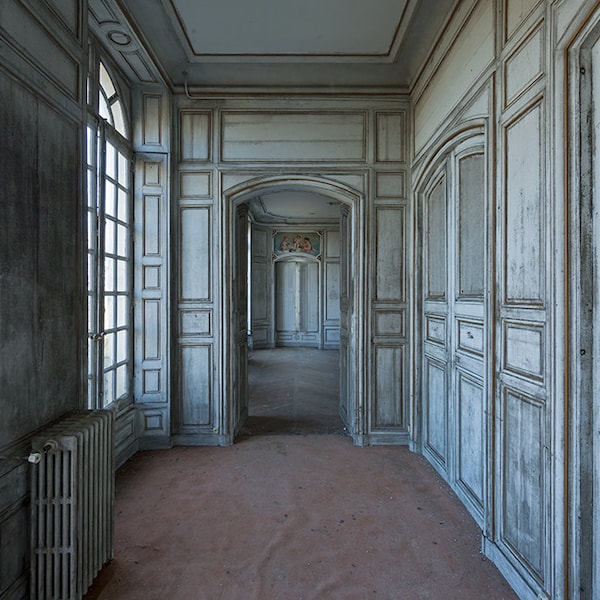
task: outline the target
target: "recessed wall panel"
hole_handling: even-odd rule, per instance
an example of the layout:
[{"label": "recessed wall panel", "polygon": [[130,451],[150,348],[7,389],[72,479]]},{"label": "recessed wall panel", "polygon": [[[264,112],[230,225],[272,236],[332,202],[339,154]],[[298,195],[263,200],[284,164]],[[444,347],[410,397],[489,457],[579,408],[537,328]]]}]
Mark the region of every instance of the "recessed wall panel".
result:
[{"label": "recessed wall panel", "polygon": [[504,344],[505,352],[504,361],[506,370],[538,380],[542,380],[544,376],[544,327],[540,325],[506,322],[504,326],[505,340]]},{"label": "recessed wall panel", "polygon": [[180,310],[180,335],[185,336],[208,336],[212,335],[212,328],[211,324],[212,318],[212,311],[208,310]]},{"label": "recessed wall panel", "polygon": [[375,378],[376,382],[374,404],[375,402],[373,428],[395,428],[403,426],[404,374],[404,354],[402,346],[377,346],[375,350]]},{"label": "recessed wall panel", "polygon": [[325,265],[325,292],[326,296],[325,301],[325,320],[339,320],[340,316],[340,280],[339,282],[340,272],[339,263],[333,262],[327,262]]},{"label": "recessed wall panel", "polygon": [[376,162],[404,162],[406,153],[406,115],[403,111],[398,113],[377,113],[376,118]]},{"label": "recessed wall panel", "polygon": [[267,263],[259,263],[257,262],[252,265],[252,319],[255,320],[266,321],[269,316],[269,311],[268,302],[271,296],[268,288],[270,281],[269,276],[271,265]]},{"label": "recessed wall panel", "polygon": [[459,180],[458,201],[458,224],[459,228],[458,237],[458,261],[459,297],[482,297],[484,292],[486,251],[485,242],[486,202],[487,192],[485,182],[485,166],[483,154],[473,154],[462,158],[458,162],[458,176]]},{"label": "recessed wall panel", "polygon": [[206,198],[211,196],[212,181],[211,172],[198,172],[186,171],[180,173],[180,198]]},{"label": "recessed wall panel", "polygon": [[149,146],[160,146],[162,143],[161,135],[162,127],[162,95],[143,94],[143,111],[142,115],[143,121],[143,144]]},{"label": "recessed wall panel", "polygon": [[405,207],[384,208],[379,206],[376,210],[376,221],[377,225],[376,238],[376,298],[380,301],[403,301],[405,297]]},{"label": "recessed wall panel", "polygon": [[207,207],[180,208],[180,291],[181,300],[209,300],[211,293],[211,249],[212,245],[211,236],[211,209]]},{"label": "recessed wall panel", "polygon": [[143,225],[144,247],[144,256],[159,256],[161,252],[161,242],[160,233],[161,229],[160,216],[161,212],[160,208],[160,196],[152,195],[145,195],[143,200],[144,206],[144,220]]},{"label": "recessed wall panel", "polygon": [[469,493],[472,499],[478,506],[483,507],[484,481],[484,460],[486,455],[484,421],[484,392],[482,384],[459,371],[457,375],[458,408],[459,414],[459,430],[457,442],[458,446],[458,478]]},{"label": "recessed wall panel", "polygon": [[161,334],[160,307],[160,300],[144,300],[143,305],[144,331],[144,360],[156,360],[160,359],[160,338]]},{"label": "recessed wall panel", "polygon": [[543,113],[541,104],[536,104],[507,127],[505,133],[506,172],[505,179],[505,249],[505,302],[509,304],[529,304],[542,305],[544,300],[544,281],[545,265],[544,242],[544,178]]},{"label": "recessed wall panel", "polygon": [[180,114],[180,156],[182,161],[193,161],[204,162],[210,160],[211,154],[210,150],[211,128],[211,113],[207,112],[191,111],[182,111]]},{"label": "recessed wall panel", "polygon": [[446,218],[446,176],[440,178],[434,187],[426,196],[426,228],[424,233],[425,241],[425,279],[427,283],[426,297],[430,299],[444,299],[446,295],[446,285],[447,274],[446,267],[447,261],[446,257],[447,247]]},{"label": "recessed wall panel", "polygon": [[207,346],[181,346],[180,351],[181,398],[180,414],[182,426],[205,426],[211,424],[212,390],[212,371],[211,348]]},{"label": "recessed wall panel", "polygon": [[406,174],[403,172],[380,172],[375,174],[375,182],[376,188],[375,193],[378,198],[406,198]]},{"label": "recessed wall panel", "polygon": [[447,421],[447,406],[446,371],[444,366],[425,356],[425,401],[426,423],[425,442],[427,447],[442,465],[446,465],[447,441],[446,425]]},{"label": "recessed wall panel", "polygon": [[274,162],[355,161],[364,162],[366,158],[366,114],[361,112],[268,112],[223,112],[221,117],[222,161],[259,162]]},{"label": "recessed wall panel", "polygon": [[501,537],[523,560],[535,575],[542,578],[546,544],[545,529],[547,521],[544,505],[546,500],[544,459],[546,442],[544,430],[543,406],[533,399],[512,391],[504,389],[503,420],[503,462],[502,485],[502,526]]}]

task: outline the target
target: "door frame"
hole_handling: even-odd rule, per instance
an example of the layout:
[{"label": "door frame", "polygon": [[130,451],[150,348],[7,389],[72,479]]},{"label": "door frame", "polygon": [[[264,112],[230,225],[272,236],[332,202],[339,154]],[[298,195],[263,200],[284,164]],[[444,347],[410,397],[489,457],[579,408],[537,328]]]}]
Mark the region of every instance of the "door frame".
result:
[{"label": "door frame", "polygon": [[352,409],[348,425],[355,444],[359,445],[366,432],[365,428],[367,409],[364,405],[367,357],[366,352],[366,319],[359,317],[366,314],[366,202],[364,194],[337,181],[309,175],[286,174],[268,175],[254,177],[245,172],[248,179],[222,192],[222,230],[223,250],[221,254],[221,278],[223,282],[221,320],[222,342],[221,349],[221,402],[218,413],[221,438],[231,444],[239,427],[232,410],[235,375],[232,370],[236,342],[232,322],[235,311],[233,288],[235,245],[234,227],[236,210],[238,206],[261,194],[278,191],[301,191],[322,195],[348,206],[350,210],[352,237],[350,246],[353,250],[351,260],[353,305],[351,342],[352,366],[351,389],[349,403]]}]

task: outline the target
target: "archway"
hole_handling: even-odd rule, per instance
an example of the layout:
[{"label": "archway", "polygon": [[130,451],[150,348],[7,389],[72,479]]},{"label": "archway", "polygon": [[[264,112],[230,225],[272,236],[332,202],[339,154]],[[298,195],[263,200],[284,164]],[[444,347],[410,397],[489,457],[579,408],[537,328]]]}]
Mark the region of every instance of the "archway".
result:
[{"label": "archway", "polygon": [[360,435],[362,422],[358,391],[362,384],[362,370],[360,366],[364,360],[362,326],[357,317],[363,313],[364,266],[361,258],[364,254],[364,198],[359,192],[337,182],[316,177],[291,175],[251,179],[223,192],[224,229],[223,234],[224,246],[222,270],[224,277],[222,327],[224,343],[222,349],[223,371],[223,420],[227,428],[226,435],[232,443],[247,414],[247,243],[247,202],[258,195],[276,191],[298,191],[319,194],[340,203],[340,415],[349,433],[354,436]]}]

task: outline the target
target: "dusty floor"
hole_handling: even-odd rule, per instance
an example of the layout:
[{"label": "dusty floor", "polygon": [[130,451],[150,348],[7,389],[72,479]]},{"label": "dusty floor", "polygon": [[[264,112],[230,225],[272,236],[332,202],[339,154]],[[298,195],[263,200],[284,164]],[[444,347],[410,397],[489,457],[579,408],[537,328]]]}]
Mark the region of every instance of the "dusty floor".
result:
[{"label": "dusty floor", "polygon": [[257,419],[230,448],[198,447],[139,453],[117,473],[115,559],[103,571],[85,599],[172,600],[208,599],[244,600],[373,599],[511,599],[516,597],[493,565],[479,554],[479,529],[450,490],[424,459],[402,447],[355,448],[338,422],[333,434],[310,432],[318,421],[302,417],[303,408],[293,409],[299,388],[309,379],[303,369],[295,368],[298,378],[289,373],[280,383],[284,395],[289,393],[287,417],[276,408],[250,406]]}]

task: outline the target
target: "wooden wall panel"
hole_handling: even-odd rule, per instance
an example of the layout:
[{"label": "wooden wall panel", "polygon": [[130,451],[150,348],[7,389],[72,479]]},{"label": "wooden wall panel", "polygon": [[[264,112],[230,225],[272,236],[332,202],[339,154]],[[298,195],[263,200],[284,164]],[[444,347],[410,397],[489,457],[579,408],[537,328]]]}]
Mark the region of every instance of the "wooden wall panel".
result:
[{"label": "wooden wall panel", "polygon": [[456,386],[458,418],[457,447],[458,452],[457,463],[457,479],[478,507],[483,511],[484,503],[484,484],[485,480],[484,471],[487,465],[485,460],[487,443],[485,421],[486,405],[483,384],[460,370],[457,374],[458,381]]},{"label": "wooden wall panel", "polygon": [[458,285],[457,296],[461,298],[469,297],[474,298],[483,297],[485,280],[485,261],[486,257],[485,238],[486,229],[483,225],[486,221],[487,213],[484,156],[481,152],[463,157],[458,160],[458,182],[459,190],[457,202],[458,222],[458,255],[457,259],[458,275]]},{"label": "wooden wall panel", "polygon": [[192,198],[207,198],[212,196],[212,173],[209,171],[182,171],[179,176],[179,194],[181,199]]},{"label": "wooden wall panel", "polygon": [[542,136],[544,120],[542,103],[538,102],[508,124],[505,130],[505,157],[506,165],[504,202],[505,218],[504,242],[505,246],[505,304],[543,305],[545,299],[545,285],[546,259],[544,249],[545,234],[544,157],[544,141]]},{"label": "wooden wall panel", "polygon": [[451,112],[459,103],[466,91],[470,89],[489,65],[493,62],[495,51],[495,4],[491,2],[478,2],[460,35],[448,51],[426,90],[416,102],[414,111],[415,147],[417,155],[435,136],[435,132]]},{"label": "wooden wall panel", "polygon": [[407,193],[406,184],[406,173],[403,171],[397,171],[395,172],[378,172],[375,176],[375,194],[377,198],[392,198],[396,199],[401,198],[406,198]]},{"label": "wooden wall panel", "polygon": [[80,64],[52,34],[48,28],[53,24],[43,23],[39,20],[17,0],[4,0],[0,5],[0,38],[4,38],[17,45],[21,52],[25,52],[33,63],[66,94],[76,101],[80,101]]},{"label": "wooden wall panel", "polygon": [[183,162],[206,162],[211,160],[211,132],[212,113],[207,111],[196,111],[186,110],[180,111],[179,130],[178,134],[180,139],[179,150],[180,160]]},{"label": "wooden wall panel", "polygon": [[405,425],[404,402],[406,393],[405,386],[405,352],[402,346],[387,346],[380,344],[375,349],[375,392],[371,421],[371,430],[375,431],[379,429],[398,428]]},{"label": "wooden wall panel", "polygon": [[502,413],[503,417],[502,429],[503,449],[502,462],[503,466],[501,486],[502,526],[501,539],[518,554],[536,576],[543,577],[546,542],[546,507],[547,491],[546,484],[545,449],[547,445],[544,423],[544,408],[541,403],[516,391],[504,388]]},{"label": "wooden wall panel", "polygon": [[366,114],[361,112],[230,112],[224,111],[221,116],[221,133],[222,139],[221,160],[228,162],[232,161],[245,162],[313,162],[317,161],[340,162],[364,162],[366,158]]},{"label": "wooden wall panel", "polygon": [[405,112],[399,112],[397,113],[376,113],[376,154],[375,158],[376,162],[404,162],[407,154],[407,121]]},{"label": "wooden wall panel", "polygon": [[179,223],[180,227],[180,246],[179,253],[180,275],[180,300],[185,301],[206,301],[210,299],[212,286],[211,275],[211,255],[212,248],[211,229],[211,207],[198,207],[180,207]]},{"label": "wooden wall panel", "polygon": [[426,388],[424,395],[428,400],[424,408],[426,428],[424,441],[426,450],[430,452],[438,463],[444,468],[447,461],[447,426],[448,420],[447,397],[447,384],[446,369],[444,365],[426,356],[424,368],[425,372],[424,384]]},{"label": "wooden wall panel", "polygon": [[212,360],[212,349],[208,346],[197,345],[189,346],[180,346],[180,374],[181,382],[180,419],[179,424],[182,428],[204,426],[209,426],[212,422],[213,377]]},{"label": "wooden wall panel", "polygon": [[517,29],[540,3],[542,0],[504,0],[504,4],[503,11],[505,16],[504,23],[504,31],[505,39],[511,38]]},{"label": "wooden wall panel", "polygon": [[375,266],[376,274],[375,296],[377,301],[390,301],[403,302],[405,298],[406,238],[405,228],[406,224],[405,210],[403,206],[388,207],[378,206],[376,210],[376,262]]},{"label": "wooden wall panel", "polygon": [[446,269],[447,261],[446,196],[446,176],[440,178],[431,191],[427,194],[426,201],[427,236],[425,243],[426,299],[446,299],[447,273]]},{"label": "wooden wall panel", "polygon": [[545,55],[544,51],[545,37],[545,29],[542,23],[530,33],[526,39],[520,44],[506,60],[504,66],[504,106],[507,107],[534,83],[544,76],[545,68]]},{"label": "wooden wall panel", "polygon": [[340,280],[339,282],[340,274],[339,262],[327,261],[325,265],[325,313],[324,317],[325,321],[339,321],[340,313]]}]

